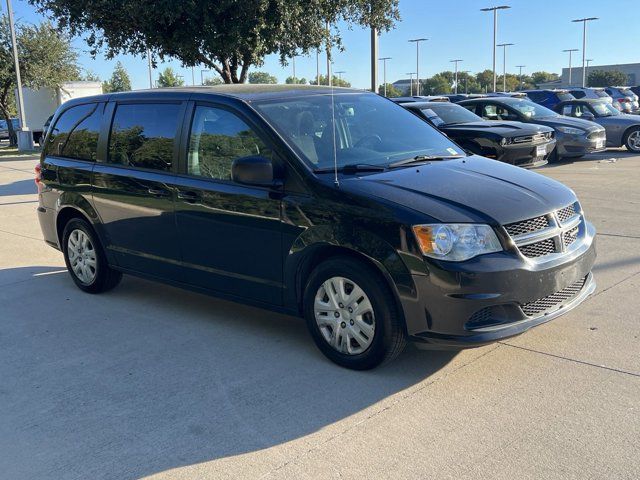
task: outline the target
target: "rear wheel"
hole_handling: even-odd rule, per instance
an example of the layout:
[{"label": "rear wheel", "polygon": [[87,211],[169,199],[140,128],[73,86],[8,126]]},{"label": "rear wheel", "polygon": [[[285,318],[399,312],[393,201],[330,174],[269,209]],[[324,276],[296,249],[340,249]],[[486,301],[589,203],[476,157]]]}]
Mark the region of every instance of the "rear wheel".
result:
[{"label": "rear wheel", "polygon": [[308,328],[318,348],[332,361],[344,367],[359,370],[371,369],[384,362],[392,360],[402,351],[406,343],[406,338],[395,300],[381,275],[371,267],[364,263],[348,257],[338,257],[321,263],[313,272],[308,280],[304,295],[304,313]]},{"label": "rear wheel", "polygon": [[626,132],[624,140],[624,144],[629,151],[636,152],[640,152],[640,128],[635,127]]},{"label": "rear wheel", "polygon": [[85,220],[74,218],[69,221],[64,228],[62,245],[66,266],[72,278],[78,287],[87,293],[100,293],[112,289],[120,282],[122,275],[108,266],[103,250],[92,228]]}]

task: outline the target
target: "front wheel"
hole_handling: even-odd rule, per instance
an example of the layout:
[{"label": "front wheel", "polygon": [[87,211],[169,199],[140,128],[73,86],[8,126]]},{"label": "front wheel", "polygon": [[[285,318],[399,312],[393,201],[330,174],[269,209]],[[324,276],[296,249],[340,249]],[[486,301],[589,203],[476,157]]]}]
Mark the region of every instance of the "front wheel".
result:
[{"label": "front wheel", "polygon": [[406,345],[406,337],[395,300],[380,273],[365,263],[348,257],[338,257],[324,262],[315,269],[308,280],[304,295],[304,313],[308,328],[316,344],[323,354],[337,364],[351,369],[362,370],[371,369],[398,356]]},{"label": "front wheel", "polygon": [[629,151],[636,152],[640,152],[640,128],[636,127],[626,133],[624,140],[624,144]]}]

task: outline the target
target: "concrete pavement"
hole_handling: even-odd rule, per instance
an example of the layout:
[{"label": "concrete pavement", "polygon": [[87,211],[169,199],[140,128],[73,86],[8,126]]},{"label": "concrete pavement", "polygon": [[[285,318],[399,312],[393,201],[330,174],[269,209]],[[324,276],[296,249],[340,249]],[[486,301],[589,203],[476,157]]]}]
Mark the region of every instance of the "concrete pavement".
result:
[{"label": "concrete pavement", "polygon": [[529,479],[640,479],[640,213],[640,157],[616,150],[576,162],[538,170],[574,188],[598,231],[597,293],[577,310],[509,341],[463,352],[425,352],[409,347],[397,361],[371,372],[352,372],[333,365],[317,352],[300,320],[128,277],[112,292],[92,297],[77,290],[66,272],[61,254],[43,244],[35,215],[34,157],[0,156],[0,461],[1,479],[253,478],[286,479],[346,478]]}]

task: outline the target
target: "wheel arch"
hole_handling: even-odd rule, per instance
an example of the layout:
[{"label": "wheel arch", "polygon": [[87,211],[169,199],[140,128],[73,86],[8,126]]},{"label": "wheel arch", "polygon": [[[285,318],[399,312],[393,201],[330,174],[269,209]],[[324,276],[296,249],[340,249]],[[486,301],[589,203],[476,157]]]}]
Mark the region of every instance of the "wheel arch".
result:
[{"label": "wheel arch", "polygon": [[632,131],[636,130],[640,130],[640,124],[635,124],[637,125],[632,125],[626,128],[622,134],[621,139],[621,145],[626,147],[626,144],[628,136]]}]

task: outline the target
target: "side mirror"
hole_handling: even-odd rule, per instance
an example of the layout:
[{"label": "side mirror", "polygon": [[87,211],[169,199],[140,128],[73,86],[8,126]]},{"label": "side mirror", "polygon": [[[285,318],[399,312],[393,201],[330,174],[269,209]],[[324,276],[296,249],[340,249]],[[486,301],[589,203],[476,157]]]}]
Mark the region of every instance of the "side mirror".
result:
[{"label": "side mirror", "polygon": [[595,121],[595,116],[590,112],[584,112],[580,118],[590,121]]},{"label": "side mirror", "polygon": [[262,156],[257,155],[255,156],[248,156],[235,159],[232,164],[232,173],[231,171],[232,180],[238,183],[260,186],[273,186],[275,182],[274,167],[271,160]]}]

